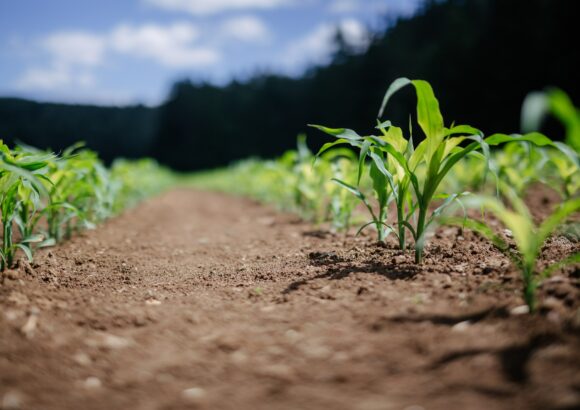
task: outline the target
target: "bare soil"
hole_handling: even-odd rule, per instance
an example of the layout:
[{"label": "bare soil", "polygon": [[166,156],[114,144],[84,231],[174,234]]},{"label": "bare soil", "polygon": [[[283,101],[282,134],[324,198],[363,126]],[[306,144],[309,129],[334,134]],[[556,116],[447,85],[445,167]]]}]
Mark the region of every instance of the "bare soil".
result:
[{"label": "bare soil", "polygon": [[[441,227],[430,240],[424,265],[414,266],[412,253],[397,250],[394,241],[382,246],[375,244],[374,237],[334,234],[248,200],[186,189],[171,191],[57,247],[40,251],[33,265],[21,262],[16,270],[8,271],[0,290],[0,407],[28,409],[333,409],[379,410],[396,409],[580,409],[580,277],[577,267],[558,272],[542,286],[540,314],[521,314],[520,278],[508,260],[483,239],[453,227]],[[551,239],[543,250],[542,265],[557,260],[580,248],[573,238],[562,236]],[[551,200],[536,200],[541,207]]]}]

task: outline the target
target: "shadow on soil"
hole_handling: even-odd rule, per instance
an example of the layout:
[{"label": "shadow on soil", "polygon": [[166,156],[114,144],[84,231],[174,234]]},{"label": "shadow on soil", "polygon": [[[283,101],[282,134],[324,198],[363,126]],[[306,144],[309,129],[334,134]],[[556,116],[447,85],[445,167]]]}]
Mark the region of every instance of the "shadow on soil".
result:
[{"label": "shadow on soil", "polygon": [[520,384],[525,383],[528,379],[527,365],[533,353],[538,350],[548,346],[552,344],[560,342],[560,338],[556,335],[552,334],[540,334],[532,337],[525,343],[517,345],[513,345],[498,349],[471,349],[452,352],[445,355],[436,361],[430,366],[430,370],[434,370],[461,359],[468,358],[483,354],[492,354],[497,357],[505,377],[509,381]]},{"label": "shadow on soil", "polygon": [[347,262],[343,265],[344,261],[335,254],[331,252],[327,253],[317,253],[309,255],[314,266],[328,266],[326,272],[307,278],[292,282],[282,293],[286,295],[296,291],[308,283],[319,279],[338,280],[344,279],[355,273],[367,273],[379,275],[391,280],[409,280],[415,277],[420,271],[419,267],[413,266],[403,266],[394,263],[390,264],[384,264],[371,261],[356,264]]}]

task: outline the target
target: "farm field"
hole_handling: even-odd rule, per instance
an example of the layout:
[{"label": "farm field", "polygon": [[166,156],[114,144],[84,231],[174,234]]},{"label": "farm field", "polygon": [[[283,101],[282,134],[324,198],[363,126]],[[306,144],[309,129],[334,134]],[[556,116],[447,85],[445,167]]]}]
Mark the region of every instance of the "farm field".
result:
[{"label": "farm field", "polygon": [[[380,246],[373,231],[357,236],[333,232],[249,200],[223,194],[183,188],[166,192],[55,247],[37,250],[33,264],[22,262],[6,272],[0,291],[0,400],[3,408],[57,409],[102,408],[313,409],[571,409],[580,406],[580,332],[578,271],[570,266],[540,285],[537,314],[522,314],[521,275],[504,255],[478,235],[449,226],[439,227],[425,248],[424,263],[415,265],[412,250],[400,251],[392,235]],[[578,250],[578,244],[561,235],[547,241],[538,260],[541,267]],[[559,203],[553,192],[542,187],[532,188],[525,199],[537,219]]]},{"label": "farm field", "polygon": [[562,0],[163,0],[22,2],[0,2],[0,410],[580,410],[580,85],[573,51],[579,47],[568,29],[576,25],[574,2]]}]

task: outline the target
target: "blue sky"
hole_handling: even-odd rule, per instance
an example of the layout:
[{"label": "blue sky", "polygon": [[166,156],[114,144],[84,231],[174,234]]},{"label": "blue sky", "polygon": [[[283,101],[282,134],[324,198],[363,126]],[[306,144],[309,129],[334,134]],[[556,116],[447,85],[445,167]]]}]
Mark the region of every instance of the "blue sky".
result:
[{"label": "blue sky", "polygon": [[332,52],[332,37],[338,26],[352,44],[364,48],[368,31],[380,25],[386,16],[408,15],[414,11],[421,0],[0,0],[0,96],[18,96],[48,101],[123,105],[135,103],[158,104],[166,97],[170,86],[176,79],[189,78],[223,84],[234,78],[243,79],[262,70],[297,75],[313,63],[324,63]]}]

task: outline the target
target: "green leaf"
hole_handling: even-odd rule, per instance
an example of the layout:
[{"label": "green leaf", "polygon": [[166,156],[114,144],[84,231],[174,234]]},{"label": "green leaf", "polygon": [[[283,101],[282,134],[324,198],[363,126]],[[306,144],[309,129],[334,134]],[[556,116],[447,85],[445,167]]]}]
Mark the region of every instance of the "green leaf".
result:
[{"label": "green leaf", "polygon": [[[394,195],[396,195],[396,186],[394,182],[392,174],[386,169],[383,159],[380,156],[373,152],[371,152],[370,155],[378,171],[386,178],[386,182],[388,181]],[[385,190],[386,192],[386,185]]]},{"label": "green leaf", "polygon": [[366,223],[359,228],[356,233],[355,236],[359,236],[365,228],[366,228],[371,225],[376,225],[376,221],[369,221],[371,222]]},{"label": "green leaf", "polygon": [[410,79],[402,77],[393,81],[387,90],[384,97],[378,114],[378,118],[382,117],[384,111],[388,102],[392,95],[402,88],[412,83]]},{"label": "green leaf", "polygon": [[33,243],[40,242],[44,239],[44,235],[40,234],[34,234],[30,236],[21,240],[21,243]]},{"label": "green leaf", "polygon": [[33,257],[31,248],[27,245],[22,243],[15,245],[24,252],[29,262],[32,262],[33,261]]},{"label": "green leaf", "polygon": [[353,143],[349,140],[345,139],[339,139],[337,140],[332,142],[326,143],[322,146],[318,152],[315,157],[316,158],[320,157],[322,154],[331,148],[338,145],[345,144],[349,144]]},{"label": "green leaf", "polygon": [[554,142],[544,135],[538,132],[533,132],[524,135],[516,134],[511,134],[511,135],[499,133],[494,134],[488,137],[484,140],[488,145],[495,146],[505,143],[510,142],[515,142],[522,141],[529,142],[533,143],[538,146],[552,146]]},{"label": "green leaf", "polygon": [[323,126],[312,124],[308,124],[308,126],[318,129],[323,132],[332,136],[349,140],[362,140],[364,137],[359,136],[356,132],[350,129],[340,128],[330,128]]},{"label": "green leaf", "polygon": [[366,199],[364,195],[355,187],[341,180],[334,178],[331,180],[340,186],[346,189],[358,198],[362,200]]},{"label": "green leaf", "polygon": [[[380,211],[386,207],[388,200],[387,183],[387,179],[385,175],[379,170],[376,164],[376,160],[377,154],[373,153],[370,155],[374,155],[373,161],[370,167],[370,176],[373,183],[373,189],[376,193],[379,204]],[[378,162],[383,162],[380,158]]]},{"label": "green leaf", "polygon": [[57,245],[56,244],[56,239],[54,238],[47,238],[42,242],[37,245],[39,249],[40,248],[49,247]]},{"label": "green leaf", "polygon": [[542,92],[531,92],[526,96],[522,105],[521,116],[521,130],[525,133],[539,131],[540,129],[541,122],[547,111],[549,106],[547,96]]},{"label": "green leaf", "polygon": [[378,121],[377,120],[378,124],[375,128],[380,130],[384,130],[387,128],[391,127],[392,124],[390,120],[389,120],[382,122]]},{"label": "green leaf", "polygon": [[364,170],[366,158],[367,155],[370,147],[373,141],[367,140],[366,139],[361,148],[359,156],[358,170],[357,181],[357,185],[360,185],[360,181],[361,181]]},{"label": "green leaf", "polygon": [[416,90],[417,98],[417,120],[426,137],[427,142],[426,152],[428,160],[430,160],[439,147],[444,137],[444,127],[443,118],[439,108],[439,104],[429,83],[423,80],[413,80],[412,82]]},{"label": "green leaf", "polygon": [[567,217],[580,210],[580,198],[575,198],[562,203],[555,212],[551,215],[540,225],[536,238],[540,247],[546,239],[553,233],[560,224],[564,222]]},{"label": "green leaf", "polygon": [[444,131],[444,135],[446,136],[458,134],[466,134],[470,135],[481,134],[481,131],[475,128],[468,125],[460,125],[452,127],[449,129],[445,128]]},{"label": "green leaf", "polygon": [[566,131],[566,143],[576,151],[580,151],[580,113],[566,93],[559,89],[551,89],[548,96],[550,108],[554,116],[555,116],[565,125]]},{"label": "green leaf", "polygon": [[448,225],[453,225],[469,229],[480,234],[492,242],[494,246],[500,250],[500,251],[505,252],[509,249],[509,245],[488,226],[484,223],[480,221],[473,219],[469,218],[449,217],[440,219],[442,223]]},{"label": "green leaf", "polygon": [[555,271],[565,267],[572,264],[580,263],[580,252],[577,252],[568,257],[565,258],[549,266],[543,271],[541,273],[541,277],[548,277]]}]

